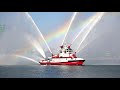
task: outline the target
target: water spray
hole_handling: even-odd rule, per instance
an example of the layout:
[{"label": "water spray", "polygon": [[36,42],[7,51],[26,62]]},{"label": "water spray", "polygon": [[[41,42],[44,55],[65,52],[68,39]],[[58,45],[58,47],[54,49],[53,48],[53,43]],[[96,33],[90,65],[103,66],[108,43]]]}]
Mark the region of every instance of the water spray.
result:
[{"label": "water spray", "polygon": [[79,52],[83,49],[94,40],[90,40],[92,41],[87,42],[82,48],[78,49],[78,53]]},{"label": "water spray", "polygon": [[71,44],[71,46],[74,42],[81,34],[84,30],[85,29],[93,22],[97,15],[95,14],[94,16],[90,17],[90,19],[88,23],[84,26],[74,39]]},{"label": "water spray", "polygon": [[42,48],[39,44],[38,41],[37,41],[28,35],[26,35],[26,37],[29,41],[36,49],[43,57],[44,58],[46,58],[45,54]]},{"label": "water spray", "polygon": [[36,28],[40,35],[44,41],[47,47],[51,54],[52,52],[45,39],[37,26],[32,18],[29,14],[28,12],[25,12],[28,17],[29,17],[33,24]]},{"label": "water spray", "polygon": [[40,63],[35,60],[25,56],[19,55],[14,55],[17,57],[23,58],[36,63],[38,64]]},{"label": "water spray", "polygon": [[62,44],[62,46],[65,40],[69,30],[76,16],[78,12],[74,12],[69,24],[68,29],[67,27],[67,31],[63,40]]},{"label": "water spray", "polygon": [[86,38],[90,32],[94,27],[100,20],[103,16],[105,12],[101,12],[100,14],[95,20],[87,31],[88,31],[82,40],[78,47],[76,51],[78,54],[79,51],[78,50],[81,45]]}]

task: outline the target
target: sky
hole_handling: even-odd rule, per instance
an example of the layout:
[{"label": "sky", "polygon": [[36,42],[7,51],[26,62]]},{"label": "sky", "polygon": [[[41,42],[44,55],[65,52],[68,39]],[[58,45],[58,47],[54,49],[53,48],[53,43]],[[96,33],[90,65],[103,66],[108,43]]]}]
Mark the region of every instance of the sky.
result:
[{"label": "sky", "polygon": [[[43,33],[51,32],[51,30],[55,30],[55,28],[62,26],[66,21],[70,20],[74,12],[29,12],[29,13],[37,25],[42,32],[43,30]],[[88,17],[90,15],[92,15],[90,14],[94,12],[88,12],[84,14],[85,16],[83,17]],[[84,13],[82,12],[78,12],[82,14]]]},{"label": "sky", "polygon": [[44,32],[45,34],[49,32],[51,32],[51,30],[53,30],[63,24],[65,21],[66,20],[70,19],[70,18],[73,13],[74,12],[29,12],[29,13],[35,22],[38,27],[39,27],[42,32],[43,30],[43,34]]}]

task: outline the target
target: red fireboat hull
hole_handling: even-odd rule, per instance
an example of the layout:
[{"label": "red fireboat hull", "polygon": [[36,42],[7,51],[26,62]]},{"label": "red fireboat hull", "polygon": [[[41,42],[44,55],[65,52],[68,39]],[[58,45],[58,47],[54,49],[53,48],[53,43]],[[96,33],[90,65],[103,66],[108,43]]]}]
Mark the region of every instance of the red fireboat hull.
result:
[{"label": "red fireboat hull", "polygon": [[83,65],[83,62],[86,60],[79,60],[77,61],[64,62],[38,62],[42,65]]}]

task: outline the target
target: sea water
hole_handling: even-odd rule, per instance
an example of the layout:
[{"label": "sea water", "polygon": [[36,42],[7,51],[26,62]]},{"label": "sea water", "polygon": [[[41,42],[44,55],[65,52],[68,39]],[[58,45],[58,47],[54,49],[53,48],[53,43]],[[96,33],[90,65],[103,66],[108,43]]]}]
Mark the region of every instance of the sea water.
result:
[{"label": "sea water", "polygon": [[75,66],[61,66],[57,65],[53,66],[39,65],[1,65],[0,68],[0,78],[120,78],[120,65],[91,65]]}]

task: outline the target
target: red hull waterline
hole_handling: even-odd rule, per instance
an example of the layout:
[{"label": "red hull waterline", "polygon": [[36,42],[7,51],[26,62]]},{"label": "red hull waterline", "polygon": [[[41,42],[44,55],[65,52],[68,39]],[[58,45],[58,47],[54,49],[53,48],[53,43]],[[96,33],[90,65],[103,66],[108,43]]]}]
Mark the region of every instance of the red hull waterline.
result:
[{"label": "red hull waterline", "polygon": [[42,65],[83,65],[83,64],[85,60],[80,60],[78,61],[66,62],[38,62]]}]

